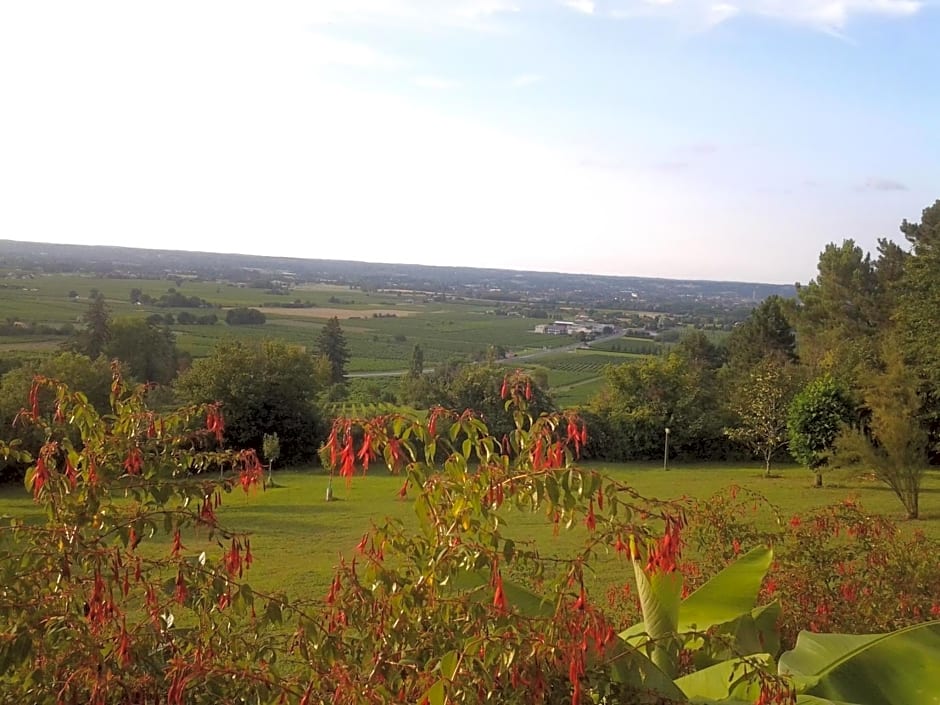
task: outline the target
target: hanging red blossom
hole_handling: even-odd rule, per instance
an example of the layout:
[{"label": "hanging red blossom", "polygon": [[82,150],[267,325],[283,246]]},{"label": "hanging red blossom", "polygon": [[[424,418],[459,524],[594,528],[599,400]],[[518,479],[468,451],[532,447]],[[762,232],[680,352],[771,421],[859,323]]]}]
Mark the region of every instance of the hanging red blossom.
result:
[{"label": "hanging red blossom", "polygon": [[221,443],[224,429],[224,420],[220,410],[220,404],[216,403],[209,406],[207,412],[206,424],[209,431],[214,434],[217,442]]},{"label": "hanging red blossom", "polygon": [[367,431],[364,435],[363,443],[356,457],[359,460],[363,467],[363,472],[367,471],[370,461],[376,456],[372,447],[373,443],[373,439],[371,433]]},{"label": "hanging red blossom", "polygon": [[589,509],[585,519],[585,524],[587,528],[590,532],[594,532],[596,529],[596,518],[594,510],[594,502],[592,499],[589,504]]},{"label": "hanging red blossom", "polygon": [[143,462],[142,452],[139,446],[133,446],[130,450],[123,464],[124,471],[131,475],[139,475],[142,468]]}]

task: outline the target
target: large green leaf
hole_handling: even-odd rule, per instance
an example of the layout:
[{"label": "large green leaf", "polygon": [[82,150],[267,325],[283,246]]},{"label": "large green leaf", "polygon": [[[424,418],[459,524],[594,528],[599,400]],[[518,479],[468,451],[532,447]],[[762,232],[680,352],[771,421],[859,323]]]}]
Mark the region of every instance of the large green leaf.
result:
[{"label": "large green leaf", "polygon": [[777,625],[781,612],[780,603],[776,602],[757,608],[733,620],[712,629],[709,633],[715,638],[699,638],[687,641],[684,648],[694,651],[694,663],[697,668],[705,668],[727,660],[747,655],[765,653],[778,654],[780,650],[780,637]]},{"label": "large green leaf", "polygon": [[674,677],[677,672],[678,644],[675,640],[678,624],[678,617],[682,586],[682,575],[677,572],[657,572],[649,576],[639,561],[634,561],[637,588],[644,620],[645,632],[653,643],[651,654],[652,661],[669,676]]},{"label": "large green leaf", "polygon": [[617,646],[617,650],[613,655],[607,654],[609,668],[612,682],[625,684],[641,691],[652,691],[672,701],[679,702],[685,702],[685,697],[682,692],[668,675],[659,668],[644,654],[633,647],[622,642]]},{"label": "large green leaf", "polygon": [[855,705],[940,705],[940,621],[934,621],[887,634],[859,635],[800,633],[795,649],[782,655],[779,666],[780,673],[792,677],[801,693]]},{"label": "large green leaf", "polygon": [[[701,631],[729,622],[750,612],[755,605],[761,584],[773,558],[772,549],[760,547],[750,551],[718,573],[680,604],[676,629],[680,632],[695,629]],[[632,626],[620,634],[621,638],[635,644],[637,636],[651,632],[648,625],[641,623]]]},{"label": "large green leaf", "polygon": [[[733,659],[699,670],[677,679],[675,683],[692,702],[726,702],[730,699],[739,702],[753,703],[760,694],[759,684],[749,680],[744,663],[739,659]],[[750,657],[765,665],[772,662],[770,654],[761,654]]]},{"label": "large green leaf", "polygon": [[717,574],[682,602],[679,615],[679,631],[699,630],[704,631],[713,627],[733,620],[749,612],[754,608],[762,582],[773,559],[773,551],[765,547],[758,547],[748,552]]}]

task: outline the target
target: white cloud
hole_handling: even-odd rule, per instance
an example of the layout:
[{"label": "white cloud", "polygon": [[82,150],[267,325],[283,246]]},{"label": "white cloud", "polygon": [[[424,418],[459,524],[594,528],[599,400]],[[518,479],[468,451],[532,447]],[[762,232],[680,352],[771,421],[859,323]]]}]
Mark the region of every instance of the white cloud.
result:
[{"label": "white cloud", "polygon": [[412,79],[412,82],[419,87],[437,90],[448,90],[456,87],[460,84],[452,80],[435,76],[429,76],[417,76]]},{"label": "white cloud", "polygon": [[594,14],[596,7],[593,0],[562,0],[562,5],[574,11],[590,15]]},{"label": "white cloud", "polygon": [[544,79],[542,75],[531,73],[516,75],[512,80],[512,85],[516,87],[526,87],[540,82]]},{"label": "white cloud", "polygon": [[708,27],[722,23],[736,16],[757,16],[810,26],[827,31],[839,31],[853,18],[865,15],[889,17],[904,17],[916,14],[927,4],[936,0],[742,0],[738,2],[727,2],[711,0],[620,0],[611,13],[614,17],[629,18],[645,16],[665,16],[690,24]]},{"label": "white cloud", "polygon": [[312,35],[311,57],[314,62],[330,65],[337,65],[363,69],[394,70],[402,68],[408,64],[404,60],[381,52],[363,43],[340,40],[317,32]]},{"label": "white cloud", "polygon": [[[418,26],[423,27],[446,26],[473,29],[491,29],[493,21],[504,15],[518,13],[521,9],[517,3],[506,0],[316,0],[303,9],[313,14],[311,21],[320,24],[340,24],[347,23]],[[533,0],[521,0],[528,3]]]},{"label": "white cloud", "polygon": [[870,177],[855,190],[862,191],[879,191],[884,192],[901,191],[905,191],[909,190],[906,185],[894,179],[881,177]]}]

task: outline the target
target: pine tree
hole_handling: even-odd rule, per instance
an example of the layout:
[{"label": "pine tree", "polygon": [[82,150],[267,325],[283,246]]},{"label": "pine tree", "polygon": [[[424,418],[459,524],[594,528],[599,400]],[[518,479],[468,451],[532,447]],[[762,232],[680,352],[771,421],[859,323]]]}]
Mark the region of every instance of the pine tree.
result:
[{"label": "pine tree", "polygon": [[345,367],[350,358],[345,337],[340,326],[338,318],[333,316],[320,331],[317,343],[318,352],[330,362],[330,381],[334,384],[340,384],[344,382],[345,376]]},{"label": "pine tree", "polygon": [[111,338],[111,315],[103,295],[93,289],[88,308],[82,317],[84,328],[76,332],[73,338],[62,346],[68,350],[86,355],[92,359],[97,358],[104,350]]}]

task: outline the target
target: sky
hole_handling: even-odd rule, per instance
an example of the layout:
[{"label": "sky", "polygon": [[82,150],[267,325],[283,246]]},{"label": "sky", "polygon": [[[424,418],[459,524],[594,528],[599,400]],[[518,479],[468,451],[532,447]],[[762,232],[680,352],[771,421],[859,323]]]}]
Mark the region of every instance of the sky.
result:
[{"label": "sky", "polygon": [[935,90],[940,57],[940,0],[264,0],[57,1],[0,2],[0,239],[353,260],[663,277],[792,283],[809,281],[824,245],[850,238],[872,251],[879,236],[903,241],[897,226],[940,198],[940,91]]}]

